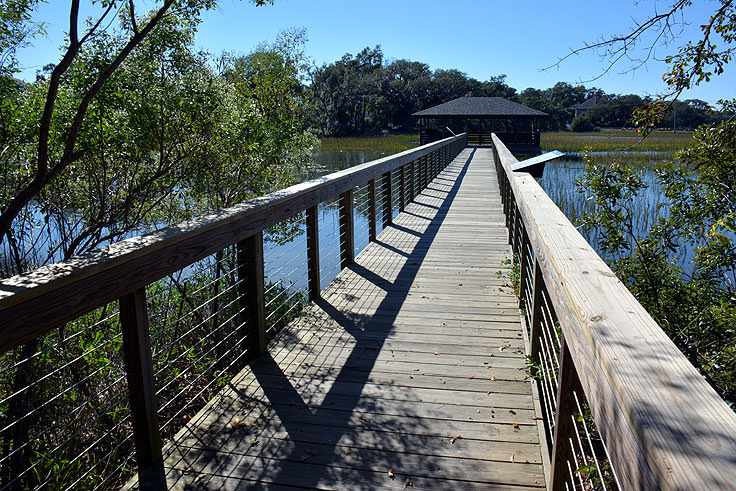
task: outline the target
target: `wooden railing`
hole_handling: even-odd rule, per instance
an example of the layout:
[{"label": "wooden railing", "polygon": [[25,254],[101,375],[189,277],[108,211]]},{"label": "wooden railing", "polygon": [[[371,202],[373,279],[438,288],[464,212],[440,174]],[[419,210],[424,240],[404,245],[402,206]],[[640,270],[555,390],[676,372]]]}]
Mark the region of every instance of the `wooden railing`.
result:
[{"label": "wooden railing", "polygon": [[[540,131],[528,132],[508,132],[494,133],[507,146],[540,147]],[[467,137],[469,145],[492,145],[493,141],[492,137],[493,133],[488,132],[484,133],[480,132],[469,132]]]},{"label": "wooden railing", "polygon": [[519,273],[521,306],[528,327],[530,376],[536,380],[547,439],[550,475],[548,481],[550,489],[581,489],[615,488],[628,489],[732,489],[736,484],[736,416],[707,383],[529,174],[512,172],[511,167],[517,160],[494,134],[494,153],[509,235]]},{"label": "wooden railing", "polygon": [[[142,479],[162,486],[162,439],[157,418],[156,393],[146,288],[153,283],[227,248],[234,248],[237,265],[232,272],[238,279],[233,283],[237,296],[233,302],[237,326],[250,326],[242,336],[248,343],[243,347],[252,356],[266,351],[263,234],[268,227],[306,211],[306,235],[309,297],[318,298],[320,289],[320,260],[318,204],[339,197],[340,261],[342,268],[351,264],[355,254],[353,195],[356,186],[367,186],[369,239],[375,240],[377,201],[385,226],[391,223],[393,210],[392,196],[398,194],[398,209],[414,198],[466,145],[465,135],[460,135],[315,179],[179,225],[114,244],[106,248],[0,282],[0,354],[28,345],[50,332],[63,329],[65,324],[110,303],[119,302],[119,324],[122,331],[122,344],[138,473]],[[2,471],[0,487],[28,488],[28,481]],[[33,383],[30,379],[27,384],[21,382],[18,394],[1,394],[4,401],[24,394]],[[14,358],[7,363],[22,373],[25,361]],[[6,430],[12,432],[15,426],[25,426],[15,421],[2,420]],[[14,456],[1,455],[3,466],[18,455]],[[26,358],[36,356],[31,349]],[[58,485],[59,476],[51,476]]]}]

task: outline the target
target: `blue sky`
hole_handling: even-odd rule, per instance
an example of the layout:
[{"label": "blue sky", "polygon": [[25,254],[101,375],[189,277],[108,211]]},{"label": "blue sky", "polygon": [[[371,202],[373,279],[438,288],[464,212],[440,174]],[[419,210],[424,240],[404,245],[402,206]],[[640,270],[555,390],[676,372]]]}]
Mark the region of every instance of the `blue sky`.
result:
[{"label": "blue sky", "polygon": [[[205,13],[196,41],[197,46],[213,53],[224,51],[247,52],[260,42],[273,40],[281,30],[294,27],[305,28],[309,38],[305,53],[318,65],[334,61],[346,53],[354,54],[367,46],[380,45],[387,60],[403,58],[427,63],[433,69],[458,69],[480,80],[506,73],[508,84],[519,90],[529,87],[546,88],[559,81],[599,87],[609,93],[655,94],[667,90],[661,79],[665,64],[652,59],[641,69],[626,74],[632,63],[622,63],[594,82],[589,80],[601,74],[607,65],[594,52],[570,58],[557,67],[542,71],[573,49],[606,35],[626,32],[636,20],[643,20],[657,9],[664,10],[669,2],[664,0],[554,1],[532,0],[501,1],[461,0],[444,1],[428,0],[373,0],[369,2],[326,0],[277,0],[273,6],[257,7],[246,1],[220,0],[218,9]],[[68,1],[51,0],[39,9],[38,18],[46,22],[49,35],[19,55],[25,69],[21,77],[32,81],[39,66],[59,60],[58,47],[64,39]],[[736,61],[728,71],[708,84],[689,91],[683,98],[699,98],[714,104],[719,98],[736,98]],[[698,0],[688,12],[688,23],[681,36],[672,46],[655,50],[654,58],[663,58],[685,40],[693,39],[715,4],[713,0]]]}]

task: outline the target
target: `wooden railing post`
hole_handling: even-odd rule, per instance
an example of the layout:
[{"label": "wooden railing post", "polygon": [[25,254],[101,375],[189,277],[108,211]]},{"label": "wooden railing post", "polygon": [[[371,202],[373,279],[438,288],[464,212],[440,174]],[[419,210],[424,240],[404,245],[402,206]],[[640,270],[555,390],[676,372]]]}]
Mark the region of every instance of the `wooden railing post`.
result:
[{"label": "wooden railing post", "polygon": [[516,205],[515,201],[512,196],[510,199],[509,211],[509,215],[507,217],[508,243],[512,248],[512,255],[514,251],[513,249],[515,228],[516,212]]},{"label": "wooden railing post", "polygon": [[541,269],[535,259],[533,268],[532,299],[532,304],[526,308],[531,310],[529,318],[529,355],[534,363],[540,363],[539,354],[541,342],[542,306],[542,291],[544,287],[544,281]]},{"label": "wooden railing post", "polygon": [[416,161],[412,161],[409,165],[409,185],[408,189],[409,191],[409,196],[408,201],[413,202],[416,195],[415,192],[415,173]]},{"label": "wooden railing post", "polygon": [[141,288],[119,299],[124,359],[129,395],[138,474],[142,489],[166,489],[166,483],[162,455],[162,442],[159,429],[156,405],[152,355],[148,322],[145,288]]},{"label": "wooden railing post", "polygon": [[341,255],[341,267],[345,268],[354,263],[354,219],[353,215],[354,197],[353,188],[341,194],[339,200],[339,213],[340,233],[341,239],[340,243]]},{"label": "wooden railing post", "polygon": [[519,286],[519,304],[520,308],[526,308],[527,281],[529,281],[528,274],[528,269],[527,265],[531,259],[531,252],[529,246],[530,242],[526,228],[522,221],[521,226],[521,248],[519,256],[520,277],[519,278],[520,283]]},{"label": "wooden railing post", "polygon": [[[566,344],[564,337],[560,339],[560,360],[558,380],[558,391],[556,403],[554,434],[550,462],[551,466],[550,473],[551,490],[564,490],[566,486],[565,482],[569,471],[566,464],[570,453],[569,437],[573,431],[573,422],[572,417],[575,405],[573,392],[578,385],[576,372],[570,355],[570,351]],[[573,462],[574,471],[578,467]]]},{"label": "wooden railing post", "polygon": [[419,192],[420,194],[426,186],[426,177],[427,157],[425,156],[420,158],[419,167]]},{"label": "wooden railing post", "polygon": [[369,215],[368,219],[369,231],[369,241],[374,242],[376,239],[376,229],[377,231],[376,216],[377,211],[376,208],[376,200],[375,179],[370,179],[368,187],[368,202],[369,200],[368,209]]},{"label": "wooden railing post", "polygon": [[383,175],[382,191],[383,211],[383,228],[390,226],[392,222],[392,199],[391,176],[391,172],[389,171]]},{"label": "wooden railing post", "polygon": [[405,183],[406,177],[405,166],[400,166],[399,192],[399,196],[400,200],[399,205],[399,212],[403,212],[405,208],[406,198],[406,187]]},{"label": "wooden railing post", "polygon": [[263,245],[263,232],[259,232],[237,243],[238,267],[238,275],[240,280],[239,291],[240,308],[242,313],[244,326],[250,325],[251,329],[248,334],[254,336],[251,346],[253,356],[257,356],[266,352],[267,347],[265,313],[264,268]]},{"label": "wooden railing post", "polygon": [[307,248],[308,270],[308,281],[309,299],[313,301],[319,298],[321,289],[320,280],[319,243],[318,204],[306,209],[306,232]]}]

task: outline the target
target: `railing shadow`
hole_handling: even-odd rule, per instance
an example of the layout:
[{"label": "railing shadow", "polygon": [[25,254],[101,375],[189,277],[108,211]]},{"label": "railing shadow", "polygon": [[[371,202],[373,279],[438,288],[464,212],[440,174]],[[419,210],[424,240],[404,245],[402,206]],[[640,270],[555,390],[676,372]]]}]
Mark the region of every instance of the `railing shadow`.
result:
[{"label": "railing shadow", "polygon": [[[432,199],[438,199],[438,193],[447,193],[439,208],[425,203],[427,216],[418,211],[427,232],[417,238],[416,233],[400,226],[394,228],[394,232],[403,233],[416,242],[410,254],[378,240],[377,244],[388,255],[401,257],[401,268],[388,274],[372,271],[357,263],[349,267],[352,273],[386,293],[372,315],[344,312],[339,305],[320,298],[315,302],[322,314],[315,316],[315,334],[285,334],[279,341],[281,353],[267,353],[249,364],[255,379],[248,382],[249,393],[245,392],[237,379],[232,381],[229,399],[210,406],[210,414],[201,414],[187,426],[169,455],[181,461],[173,467],[196,469],[196,473],[205,472],[193,478],[180,471],[169,472],[169,485],[181,478],[177,486],[194,489],[216,485],[219,479],[244,479],[243,485],[253,485],[258,477],[275,484],[314,487],[325,481],[342,482],[341,476],[372,474],[368,469],[401,468],[403,455],[399,452],[422,446],[422,438],[415,434],[388,439],[380,437],[388,432],[402,432],[401,423],[384,417],[376,431],[358,436],[354,430],[357,409],[362,426],[372,426],[365,414],[383,412],[380,399],[361,397],[401,307],[410,292],[420,264],[425,257],[458,191],[475,152],[471,150],[449,189],[432,188]],[[378,452],[363,452],[339,441],[346,439]],[[422,470],[430,474],[437,470],[432,459],[424,459]],[[330,335],[331,346],[326,343],[309,343],[321,334]],[[414,401],[401,402],[405,415],[411,416]],[[354,459],[356,469],[343,466],[346,459]],[[347,288],[347,299],[358,298]],[[245,422],[258,421],[257,430]],[[418,429],[421,422],[418,417],[412,424]],[[333,332],[324,334],[321,329],[327,326]],[[249,396],[254,390],[265,397]],[[414,469],[418,458],[415,454],[412,458]],[[267,446],[270,452],[256,452]],[[322,362],[309,364],[311,359]],[[331,384],[325,394],[325,384]],[[403,389],[396,386],[397,395]]]}]

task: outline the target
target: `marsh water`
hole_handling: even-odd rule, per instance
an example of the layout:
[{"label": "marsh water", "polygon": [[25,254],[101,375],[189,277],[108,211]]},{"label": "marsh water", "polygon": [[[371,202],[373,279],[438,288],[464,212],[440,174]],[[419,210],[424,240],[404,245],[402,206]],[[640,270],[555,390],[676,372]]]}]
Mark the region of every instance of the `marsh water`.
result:
[{"label": "marsh water", "polygon": [[[587,199],[588,195],[576,184],[583,175],[585,167],[585,163],[579,154],[570,154],[547,164],[543,176],[537,180],[550,197],[599,253],[601,252],[596,231],[587,231],[580,228],[582,213],[591,211],[591,202]],[[647,187],[633,201],[632,214],[635,233],[641,237],[649,230],[659,216],[667,213],[661,186],[657,179],[656,166],[668,158],[672,153],[651,151],[628,152],[624,156],[627,161],[634,161]],[[326,151],[318,152],[314,155],[315,175],[322,175],[366,162],[386,155],[386,153],[375,150],[363,151]],[[621,155],[605,152],[593,153],[593,157],[608,161]],[[689,261],[690,257],[682,257],[680,261],[684,264]],[[525,156],[519,156],[520,160]]]}]

